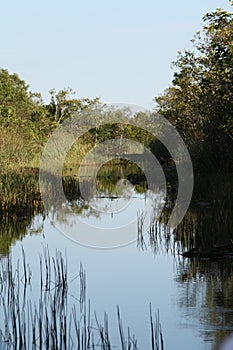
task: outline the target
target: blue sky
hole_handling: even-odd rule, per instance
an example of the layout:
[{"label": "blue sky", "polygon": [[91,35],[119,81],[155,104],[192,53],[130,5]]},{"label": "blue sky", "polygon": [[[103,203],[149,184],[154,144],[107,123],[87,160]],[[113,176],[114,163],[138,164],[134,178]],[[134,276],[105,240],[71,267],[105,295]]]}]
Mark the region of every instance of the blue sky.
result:
[{"label": "blue sky", "polygon": [[159,94],[170,84],[173,73],[169,64],[176,59],[177,51],[190,47],[190,41],[196,31],[200,29],[202,15],[219,7],[230,9],[229,2],[225,0],[197,0],[193,1],[181,0],[174,1],[146,0],[142,1],[124,0],[113,1],[101,0],[52,0],[46,1],[10,0],[1,4],[0,39],[0,49],[1,55],[0,66],[18,74],[28,83],[33,91],[41,92],[45,101],[49,100],[48,91],[53,88],[60,89],[68,86],[73,88],[79,97],[88,97],[93,98],[100,95],[102,102],[117,102],[137,104],[147,108],[153,108],[153,97]]}]

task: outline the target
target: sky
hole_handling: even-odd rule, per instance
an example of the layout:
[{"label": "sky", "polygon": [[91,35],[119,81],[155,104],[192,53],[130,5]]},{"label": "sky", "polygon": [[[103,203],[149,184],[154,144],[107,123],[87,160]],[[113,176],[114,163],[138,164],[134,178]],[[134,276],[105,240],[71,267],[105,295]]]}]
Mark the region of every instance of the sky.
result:
[{"label": "sky", "polygon": [[201,29],[202,15],[219,7],[230,10],[229,0],[197,0],[193,1],[181,0],[174,1],[154,0],[135,1],[131,0],[66,0],[42,0],[38,1],[28,0],[11,0],[2,2],[0,12],[0,67],[8,69],[10,73],[15,72],[30,85],[30,89],[35,92],[41,92],[45,102],[49,102],[49,90],[70,87],[76,91],[78,97],[87,97],[91,98],[100,97],[102,102],[134,104],[150,109],[154,106],[153,99],[164,91],[171,83],[173,72],[170,63],[176,59],[178,50],[191,48],[190,41],[197,30]]}]

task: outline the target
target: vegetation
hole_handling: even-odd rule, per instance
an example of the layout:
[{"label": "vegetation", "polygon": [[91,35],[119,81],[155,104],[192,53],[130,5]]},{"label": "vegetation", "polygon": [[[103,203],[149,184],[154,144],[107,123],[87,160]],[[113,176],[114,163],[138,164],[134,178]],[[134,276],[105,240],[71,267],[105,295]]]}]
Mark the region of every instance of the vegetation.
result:
[{"label": "vegetation", "polygon": [[[193,51],[187,50],[180,52],[174,66],[176,70],[171,86],[163,94],[155,99],[156,103],[155,112],[131,113],[129,109],[117,110],[108,110],[108,115],[112,114],[119,120],[119,124],[100,126],[101,121],[106,117],[106,106],[100,103],[99,98],[91,100],[86,98],[77,98],[75,92],[69,88],[58,91],[50,90],[51,101],[48,105],[44,103],[39,93],[33,93],[29,90],[29,86],[16,74],[11,74],[5,69],[0,69],[0,130],[1,134],[0,145],[0,168],[30,165],[38,166],[41,152],[52,131],[73,114],[77,114],[88,109],[92,111],[91,118],[96,120],[93,126],[79,141],[74,147],[67,160],[68,167],[79,162],[85,153],[96,144],[110,138],[130,138],[150,147],[159,159],[168,162],[170,155],[159,142],[143,129],[143,126],[155,127],[155,113],[158,112],[171,121],[182,135],[191,153],[196,171],[205,171],[211,167],[213,171],[220,166],[232,168],[233,140],[233,37],[233,14],[218,8],[215,12],[206,14],[203,18],[203,29],[197,33],[192,41],[193,45]],[[131,126],[135,121],[139,129]]]},{"label": "vegetation", "polygon": [[155,99],[157,103],[157,111],[163,115],[174,124],[184,138],[191,152],[196,168],[206,168],[211,165],[217,168],[219,165],[232,166],[231,161],[233,153],[233,38],[233,13],[229,13],[221,9],[218,9],[211,13],[207,13],[203,18],[204,23],[202,31],[197,33],[192,42],[194,47],[193,51],[185,50],[184,52],[180,52],[177,60],[174,64],[176,71],[172,82],[172,86],[167,89],[164,95],[160,96]]},{"label": "vegetation", "polygon": [[[24,299],[27,293],[19,295],[18,290],[26,291],[31,282],[31,272],[23,259],[23,279],[18,268],[14,272],[9,257],[5,267],[3,258],[9,255],[10,246],[17,240],[22,238],[28,233],[43,233],[43,227],[32,229],[33,219],[36,215],[42,215],[42,226],[46,215],[40,196],[38,182],[38,170],[27,166],[38,167],[42,151],[51,133],[73,114],[80,115],[86,111],[90,111],[92,127],[76,142],[67,154],[63,173],[71,176],[63,179],[64,192],[70,203],[76,203],[75,213],[88,215],[89,204],[80,196],[77,180],[74,176],[85,154],[99,143],[112,138],[119,140],[122,149],[126,154],[140,152],[138,149],[130,149],[122,142],[123,138],[134,140],[151,149],[165,169],[165,176],[177,184],[177,175],[173,170],[173,164],[168,151],[155,137],[144,129],[145,124],[151,130],[156,129],[155,116],[158,112],[171,122],[182,135],[190,151],[196,174],[213,172],[215,177],[205,176],[195,182],[195,198],[182,223],[172,232],[166,226],[166,219],[175,201],[176,189],[169,184],[167,203],[160,222],[152,221],[147,236],[143,234],[143,215],[138,213],[138,248],[145,249],[149,245],[154,253],[162,249],[167,253],[179,253],[192,259],[183,263],[184,271],[180,275],[180,281],[191,281],[197,275],[204,274],[207,288],[206,298],[210,305],[212,291],[217,290],[214,307],[223,305],[231,308],[232,304],[228,305],[232,288],[232,260],[233,252],[232,229],[232,175],[227,172],[232,171],[233,137],[233,14],[220,9],[203,16],[203,29],[192,39],[193,51],[180,52],[174,65],[175,69],[172,85],[160,96],[155,98],[156,106],[153,112],[133,113],[128,109],[108,109],[98,99],[77,98],[75,92],[69,88],[58,91],[50,90],[51,100],[49,104],[44,103],[40,94],[31,92],[28,85],[16,74],[11,74],[5,69],[0,69],[0,235],[0,308],[2,316],[0,334],[0,348],[3,342],[10,348],[72,348],[73,338],[78,339],[80,350],[88,347],[110,349],[107,315],[102,326],[97,319],[91,322],[87,310],[82,304],[85,300],[85,278],[82,268],[79,275],[81,288],[79,308],[83,311],[78,315],[75,305],[69,314],[67,307],[68,288],[66,263],[59,254],[52,260],[46,250],[40,260],[41,272],[41,295],[36,304]],[[116,167],[117,160],[100,169],[97,179],[98,190],[102,193],[109,193],[115,195],[115,186],[118,180],[124,178],[130,180],[138,193],[146,192],[147,186],[144,176],[138,167],[130,162]],[[156,323],[150,316],[152,349],[163,349],[163,340],[158,318]],[[125,338],[118,307],[118,324],[122,349],[138,349],[135,337]],[[217,270],[215,266],[224,265],[226,260],[230,268],[224,283],[224,268]],[[210,275],[206,265],[207,260],[216,272],[216,282]],[[107,115],[118,121],[101,126],[102,122]],[[60,195],[56,189],[56,180],[53,179],[54,191],[58,204]],[[51,200],[51,208],[56,211],[56,206],[53,202],[54,196]],[[226,174],[216,176],[217,169]],[[20,167],[27,167],[25,172],[21,172]],[[223,283],[218,291],[216,285]]]},{"label": "vegetation", "polygon": [[[0,309],[1,313],[0,326],[0,348],[15,349],[72,349],[95,349],[110,350],[116,348],[137,350],[140,346],[128,327],[127,334],[124,329],[119,306],[117,306],[117,315],[119,335],[119,347],[110,341],[111,336],[108,321],[108,315],[104,313],[104,321],[102,325],[96,315],[92,313],[90,303],[86,297],[86,275],[81,264],[79,268],[79,273],[75,276],[69,277],[67,259],[62,256],[61,252],[56,252],[55,256],[51,256],[48,248],[45,248],[39,260],[38,273],[35,277],[26,259],[24,250],[22,250],[22,259],[14,267],[10,256],[5,260],[0,260],[0,279],[1,283],[0,294]],[[164,343],[158,311],[154,316],[150,305],[151,350],[164,350]],[[75,296],[71,290],[71,283],[75,284]],[[34,296],[38,293],[38,299]]]},{"label": "vegetation", "polygon": [[28,232],[33,233],[42,233],[41,227],[34,229],[32,226],[33,220],[36,215],[43,215],[44,209],[39,190],[38,175],[38,171],[35,169],[28,169],[25,171],[9,171],[0,175],[0,253],[0,257],[9,255],[10,248],[17,240],[21,240]]}]

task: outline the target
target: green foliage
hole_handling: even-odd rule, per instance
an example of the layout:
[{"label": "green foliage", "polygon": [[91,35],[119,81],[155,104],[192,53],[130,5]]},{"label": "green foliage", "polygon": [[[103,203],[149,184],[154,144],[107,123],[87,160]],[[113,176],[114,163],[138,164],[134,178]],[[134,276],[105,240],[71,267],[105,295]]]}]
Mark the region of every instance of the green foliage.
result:
[{"label": "green foliage", "polygon": [[16,74],[11,74],[5,69],[0,69],[0,123],[1,137],[0,142],[1,160],[1,164],[20,163],[23,161],[28,161],[32,159],[33,155],[41,151],[41,148],[53,126],[48,117],[48,112],[44,105],[40,94],[33,93],[29,90],[29,86]]},{"label": "green foliage", "polygon": [[233,13],[229,13],[221,9],[218,9],[211,13],[207,13],[203,18],[203,27],[201,32],[198,32],[192,41],[194,47],[193,51],[189,51],[179,52],[177,60],[174,64],[176,70],[171,87],[167,89],[163,95],[156,98],[157,106],[157,111],[161,113],[173,123],[181,133],[190,147],[203,142],[210,146],[216,152],[226,152],[228,157],[232,153],[233,117]]},{"label": "green foliage", "polygon": [[20,79],[17,74],[9,74],[7,70],[3,69],[0,69],[0,118],[1,122],[7,125],[11,122],[16,120],[18,118],[29,118],[31,113],[33,104],[32,99],[28,91],[28,87],[24,81]]},{"label": "green foliage", "polygon": [[1,166],[26,165],[31,162],[33,158],[38,158],[42,150],[44,145],[52,131],[61,123],[75,112],[76,113],[97,103],[98,99],[91,100],[89,99],[78,99],[73,96],[76,93],[71,89],[64,89],[57,92],[51,89],[51,103],[48,105],[44,104],[40,94],[30,92],[28,84],[16,74],[11,74],[5,69],[0,69],[0,130],[1,134],[0,143],[0,162]]},{"label": "green foliage", "polygon": [[50,104],[46,107],[49,113],[51,118],[59,124],[72,115],[72,113],[76,113],[88,108],[93,105],[97,104],[99,102],[99,98],[92,100],[87,98],[81,99],[75,98],[75,91],[70,88],[66,88],[68,89],[63,89],[58,91],[57,93],[55,89],[50,90],[51,100]]},{"label": "green foliage", "polygon": [[[73,148],[73,153],[68,154],[71,164],[74,157],[79,162],[87,150],[108,139],[117,138],[120,142],[120,146],[125,153],[130,152],[123,143],[123,139],[131,139],[137,141],[152,150],[160,160],[166,162],[169,155],[152,135],[155,131],[159,137],[163,130],[157,130],[155,114],[147,112],[134,113],[128,109],[112,109],[100,103],[99,99],[77,98],[75,92],[70,88],[57,91],[53,89],[50,91],[51,101],[48,105],[44,104],[40,94],[32,93],[26,83],[16,74],[10,74],[6,69],[0,69],[0,125],[1,137],[0,142],[1,164],[14,163],[20,163],[24,160],[30,161],[41,153],[44,145],[53,130],[74,114],[77,116],[77,121],[72,121],[74,130],[78,127],[80,132],[85,134]],[[200,159],[204,160],[201,166],[205,166],[210,155],[211,162],[219,165],[219,159],[226,159],[231,162],[233,151],[233,19],[233,13],[229,13],[221,9],[217,10],[204,16],[202,31],[198,32],[192,41],[193,45],[193,51],[179,52],[177,60],[174,64],[175,70],[172,86],[167,89],[164,94],[156,98],[157,110],[175,125],[184,138],[200,167]],[[101,125],[104,120],[108,120],[108,125]],[[144,130],[146,125],[151,134]]]}]

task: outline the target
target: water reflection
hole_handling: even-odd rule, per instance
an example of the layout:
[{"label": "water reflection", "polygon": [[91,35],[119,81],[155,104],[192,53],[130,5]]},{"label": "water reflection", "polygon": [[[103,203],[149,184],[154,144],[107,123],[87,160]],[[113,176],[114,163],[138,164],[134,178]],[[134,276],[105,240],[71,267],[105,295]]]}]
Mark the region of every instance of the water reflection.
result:
[{"label": "water reflection", "polygon": [[[155,191],[148,191],[148,185],[142,172],[136,165],[121,164],[105,166],[101,168],[96,181],[98,192],[95,197],[88,200],[81,195],[80,190],[80,180],[73,176],[63,176],[62,183],[66,200],[65,204],[63,193],[58,191],[60,179],[48,174],[46,178],[50,181],[46,184],[48,187],[46,202],[47,206],[44,208],[41,198],[38,181],[38,171],[35,169],[26,169],[23,171],[13,172],[9,172],[0,176],[0,233],[1,237],[0,246],[0,254],[7,255],[11,246],[18,240],[23,238],[28,232],[33,233],[39,233],[43,232],[43,221],[49,214],[53,221],[68,225],[72,218],[67,216],[67,209],[75,216],[82,217],[83,220],[95,220],[95,225],[100,218],[101,214],[107,214],[112,218],[108,225],[117,227],[115,220],[115,213],[123,210],[125,206],[131,206],[132,221],[137,219],[137,211],[142,208],[141,202],[150,200],[157,201],[158,204],[162,201],[159,188],[155,188]],[[81,179],[83,186],[88,188],[90,184],[88,176]],[[42,216],[37,227],[35,227],[34,218],[41,213]],[[137,237],[136,226],[133,233],[133,240]],[[158,205],[154,211],[154,216],[159,209]],[[130,202],[134,199],[133,203]]]},{"label": "water reflection", "polygon": [[184,311],[192,318],[195,316],[199,323],[203,325],[205,341],[213,344],[217,344],[228,334],[232,332],[233,309],[233,232],[232,200],[233,185],[231,176],[225,174],[221,176],[217,175],[213,178],[204,179],[200,182],[196,184],[196,195],[188,213],[181,224],[174,233],[174,238],[180,253],[184,252],[185,259],[180,257],[177,272],[177,282],[180,289],[180,297],[179,304]]},{"label": "water reflection", "polygon": [[[178,306],[187,326],[192,328],[195,323],[200,331],[200,335],[211,348],[232,331],[233,309],[233,243],[233,215],[233,206],[232,202],[233,186],[231,175],[217,175],[212,178],[196,179],[194,199],[184,219],[177,229],[173,231],[166,226],[167,219],[173,207],[176,194],[173,183],[168,185],[167,200],[159,220],[152,216],[150,225],[146,227],[142,225],[143,217],[142,209],[139,204],[144,202],[149,197],[148,186],[140,169],[131,165],[107,166],[102,168],[97,178],[98,198],[87,200],[82,197],[79,188],[79,180],[74,176],[63,176],[63,186],[67,201],[65,206],[71,209],[72,215],[67,215],[67,210],[60,210],[64,207],[63,198],[56,187],[56,179],[51,179],[52,186],[48,200],[49,207],[44,208],[39,191],[38,182],[38,172],[32,169],[22,172],[5,174],[0,176],[0,254],[5,256],[9,254],[11,246],[28,234],[43,235],[43,225],[49,215],[54,223],[68,227],[76,215],[83,219],[96,224],[105,216],[105,225],[115,225],[114,221],[116,208],[119,202],[128,203],[128,198],[135,197],[134,205],[130,210],[135,223],[134,239],[137,238],[137,246],[140,251],[151,250],[152,254],[165,254],[176,258],[176,287],[179,291]],[[153,190],[154,200],[158,203],[163,204],[163,197],[158,188]],[[132,183],[131,189],[127,188],[128,193],[124,191],[124,179]],[[83,180],[88,188],[88,177]],[[187,258],[181,256],[185,251]],[[97,205],[98,211],[94,210]]]},{"label": "water reflection", "polygon": [[204,178],[196,182],[193,202],[182,223],[176,230],[174,234],[177,241],[181,242],[181,249],[189,251],[186,255],[188,257],[196,257],[210,259],[223,258],[221,257],[231,258],[233,250],[233,205],[232,201],[233,191],[233,183],[231,174],[216,175],[216,176]]},{"label": "water reflection", "polygon": [[63,185],[61,190],[61,183],[60,179],[55,177],[52,180],[50,175],[44,172],[40,179],[43,189],[43,197],[47,212],[56,228],[66,236],[79,243],[89,246],[101,248],[118,247],[129,243],[136,240],[137,236],[137,213],[142,212],[140,218],[142,231],[146,231],[150,224],[152,218],[155,219],[160,216],[166,195],[164,192],[164,183],[153,179],[147,182],[140,168],[136,165],[124,162],[121,164],[107,164],[98,171],[94,184],[92,173],[95,169],[90,168],[82,170],[82,175],[77,178],[73,177],[63,177]]},{"label": "water reflection", "polygon": [[43,232],[41,227],[31,227],[34,217],[39,214],[43,214],[43,205],[41,201],[38,183],[38,172],[31,169],[25,172],[9,172],[0,176],[0,251],[0,255],[5,256],[9,254],[10,246],[14,244],[18,240],[22,239],[26,234],[30,233]]},{"label": "water reflection", "polygon": [[200,260],[181,260],[178,266],[177,275],[177,284],[180,291],[178,303],[187,320],[188,323],[197,323],[203,327],[199,326],[206,342],[217,345],[226,335],[232,332],[233,308],[233,261],[231,260],[212,261]]}]

